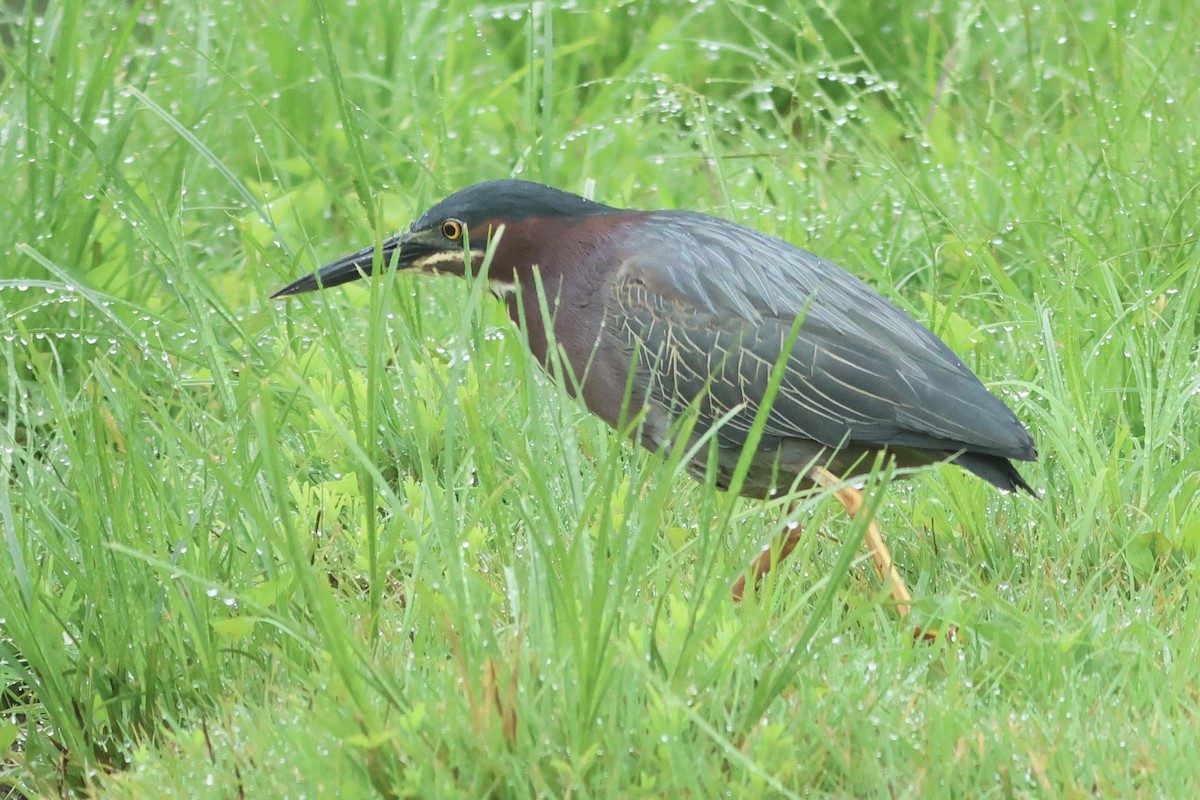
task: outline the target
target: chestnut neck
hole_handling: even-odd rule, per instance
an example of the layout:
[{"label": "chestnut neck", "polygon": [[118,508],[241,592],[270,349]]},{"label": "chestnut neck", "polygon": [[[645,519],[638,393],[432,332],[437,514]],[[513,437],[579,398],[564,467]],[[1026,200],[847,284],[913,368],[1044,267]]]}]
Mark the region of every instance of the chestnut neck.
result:
[{"label": "chestnut neck", "polygon": [[504,230],[489,269],[489,278],[494,284],[515,285],[516,291],[505,299],[511,318],[524,328],[531,350],[543,366],[547,366],[547,336],[537,288],[539,278],[550,318],[554,321],[555,337],[577,374],[584,368],[596,344],[603,315],[603,287],[622,260],[622,228],[636,222],[643,212],[621,212],[570,217],[528,218],[504,223]]}]

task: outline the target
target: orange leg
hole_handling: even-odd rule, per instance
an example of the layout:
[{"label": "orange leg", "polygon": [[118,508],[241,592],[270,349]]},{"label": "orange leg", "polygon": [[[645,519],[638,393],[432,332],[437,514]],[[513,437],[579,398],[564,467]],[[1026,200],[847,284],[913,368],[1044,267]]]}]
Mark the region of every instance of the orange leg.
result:
[{"label": "orange leg", "polygon": [[[751,563],[750,571],[754,576],[754,585],[757,590],[761,585],[762,581],[772,568],[787,558],[798,544],[802,534],[802,529],[797,524],[789,527],[777,542],[777,552],[776,545],[770,546],[761,552]],[[739,603],[743,600],[745,592],[746,576],[742,575],[736,582],[731,589],[732,598],[735,603]]]},{"label": "orange leg", "polygon": [[[871,519],[867,524],[864,545],[872,559],[876,570],[880,578],[889,589],[902,620],[906,618],[910,610],[912,597],[902,577],[896,568],[890,552],[875,521]],[[833,489],[835,497],[839,500],[850,518],[854,519],[863,505],[863,496],[861,491],[850,486],[839,486],[843,481],[823,467],[814,467],[808,474],[817,485],[827,489]]]},{"label": "orange leg", "polygon": [[[888,588],[891,597],[902,620],[906,619],[911,609],[912,597],[903,578],[896,568],[890,552],[875,521],[871,519],[867,522],[864,544],[881,579]],[[770,570],[789,556],[798,544],[802,532],[799,526],[789,527],[776,544],[760,553],[751,564],[750,573],[754,575],[756,589]],[[853,520],[863,506],[863,493],[856,488],[841,485],[843,481],[823,467],[814,467],[808,475],[818,487],[831,490]],[[914,639],[918,641],[933,642],[942,637],[951,642],[957,641],[958,633],[956,626],[948,626],[943,633],[918,627],[914,631]],[[731,592],[734,602],[739,602],[744,598],[746,577],[742,576],[734,585]]]},{"label": "orange leg", "polygon": [[[896,569],[891,555],[873,518],[868,523],[864,544],[882,581],[890,588],[891,596],[902,619],[908,616],[912,599],[903,578]],[[793,552],[803,532],[798,525],[785,531],[777,542],[760,553],[751,564],[749,571],[753,576],[756,589],[772,568],[781,563]],[[822,467],[814,467],[809,474],[814,483],[821,488],[831,489],[852,520],[864,504],[861,491],[849,486],[841,486],[842,480]],[[744,574],[733,586],[731,592],[734,602],[739,602],[744,598],[746,579]]]}]

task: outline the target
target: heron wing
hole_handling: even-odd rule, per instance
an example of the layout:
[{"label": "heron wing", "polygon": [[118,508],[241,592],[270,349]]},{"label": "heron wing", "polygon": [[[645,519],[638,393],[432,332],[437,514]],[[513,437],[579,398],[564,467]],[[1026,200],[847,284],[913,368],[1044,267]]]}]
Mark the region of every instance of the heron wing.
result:
[{"label": "heron wing", "polygon": [[[776,363],[787,352],[779,392],[766,418],[764,437],[808,439],[834,448],[849,442],[911,447],[950,452],[964,450],[1022,460],[1034,457],[1030,435],[1002,401],[990,393],[958,357],[931,332],[853,276],[828,261],[765,234],[720,219],[687,212],[648,213],[616,273],[610,312],[626,345],[637,349],[648,399],[676,415],[697,401],[702,425],[726,419],[718,434],[729,445],[741,444],[752,425]],[[789,353],[787,346],[798,317],[801,321]]]}]

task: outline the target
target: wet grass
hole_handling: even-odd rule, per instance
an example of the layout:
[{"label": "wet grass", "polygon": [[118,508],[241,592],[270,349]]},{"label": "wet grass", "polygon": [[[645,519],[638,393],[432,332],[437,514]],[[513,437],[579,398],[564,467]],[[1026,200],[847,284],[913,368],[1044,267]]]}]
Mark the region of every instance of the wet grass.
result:
[{"label": "wet grass", "polygon": [[[0,15],[0,421],[0,796],[551,796],[1194,796],[1198,782],[1196,550],[1200,543],[1200,410],[1196,43],[1200,20],[1164,3],[806,6],[768,13],[743,3],[615,4],[550,13],[543,5],[316,3],[57,3],[35,18],[7,3]],[[545,378],[482,284],[397,277],[280,304],[266,298],[290,278],[403,227],[428,204],[473,181],[512,175],[544,181],[618,205],[705,209],[780,235],[847,266],[937,330],[1033,429],[1042,460],[1020,468],[1041,499],[1005,496],[950,467],[869,491],[926,624],[961,628],[962,642],[913,647],[829,498],[807,501],[800,519],[811,534],[760,598],[736,609],[727,589],[780,524],[782,506],[738,502],[683,477],[677,463],[632,450]]]}]

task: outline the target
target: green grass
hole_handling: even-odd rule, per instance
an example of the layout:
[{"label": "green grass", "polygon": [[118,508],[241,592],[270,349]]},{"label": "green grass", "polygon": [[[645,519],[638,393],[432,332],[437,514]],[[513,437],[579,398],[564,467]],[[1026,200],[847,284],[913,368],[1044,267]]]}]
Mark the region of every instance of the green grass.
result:
[{"label": "green grass", "polygon": [[[550,12],[544,4],[59,2],[37,17],[18,0],[0,10],[0,750],[0,796],[603,796],[1188,797],[1198,793],[1200,466],[1199,84],[1194,80],[1200,17],[1169,2],[868,4],[617,3]],[[780,525],[783,507],[732,500],[620,440],[545,377],[482,284],[399,276],[280,304],[266,298],[292,277],[401,228],[431,203],[472,181],[512,175],[544,181],[618,205],[709,210],[784,237],[845,265],[938,331],[1032,428],[1042,459],[1020,468],[1042,499],[1005,496],[952,467],[868,491],[926,624],[961,626],[962,643],[912,646],[831,498],[806,500],[800,520],[811,534],[758,600],[734,608],[727,588]]]}]

